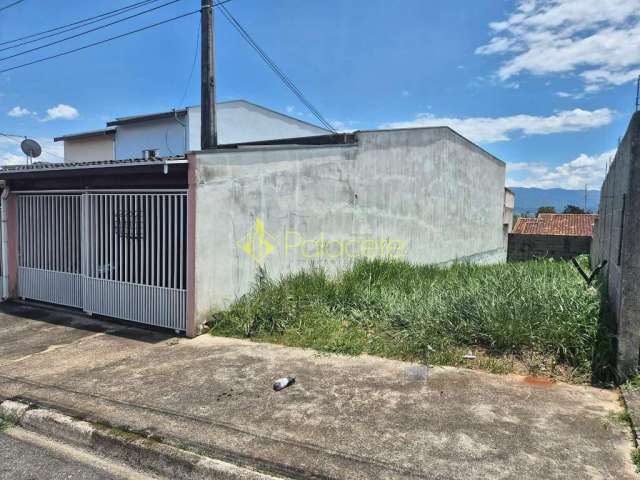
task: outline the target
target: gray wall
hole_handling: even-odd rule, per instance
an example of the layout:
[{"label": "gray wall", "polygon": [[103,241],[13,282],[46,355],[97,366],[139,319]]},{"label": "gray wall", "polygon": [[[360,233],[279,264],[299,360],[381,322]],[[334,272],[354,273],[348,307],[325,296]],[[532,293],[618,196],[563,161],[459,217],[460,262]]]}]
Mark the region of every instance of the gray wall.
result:
[{"label": "gray wall", "polygon": [[[196,153],[196,315],[199,320],[212,308],[221,307],[247,291],[255,278],[258,264],[242,251],[242,245],[257,219],[262,219],[274,249],[264,262],[267,273],[276,277],[317,263],[334,271],[347,266],[355,256],[389,256],[390,250],[412,262],[440,264],[462,259],[485,262],[504,261],[506,256],[503,237],[503,219],[505,164],[447,128],[405,130],[364,132],[357,133],[358,145],[313,147],[274,147],[236,151],[200,152]],[[319,255],[319,238],[324,238],[325,254]],[[339,256],[340,240],[348,253]],[[302,237],[311,241],[298,248]]]},{"label": "gray wall", "polygon": [[616,318],[618,347],[617,358],[617,368],[621,379],[635,373],[638,366],[638,356],[640,348],[640,214],[640,155],[638,143],[640,139],[640,113],[636,113],[632,118],[627,131],[620,145],[602,186],[598,220],[595,226],[592,247],[592,262],[595,266],[604,260],[608,262],[602,273],[608,287],[609,302]]},{"label": "gray wall", "polygon": [[588,236],[548,235],[536,235],[514,234],[509,234],[507,260],[510,261],[523,261],[540,258],[570,259],[578,255],[590,253],[592,237]]}]

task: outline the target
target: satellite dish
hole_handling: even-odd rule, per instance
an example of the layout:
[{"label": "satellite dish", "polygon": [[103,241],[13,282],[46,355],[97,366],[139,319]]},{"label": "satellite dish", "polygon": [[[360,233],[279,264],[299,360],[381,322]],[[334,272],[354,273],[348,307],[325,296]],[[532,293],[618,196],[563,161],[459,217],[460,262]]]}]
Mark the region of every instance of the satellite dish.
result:
[{"label": "satellite dish", "polygon": [[21,142],[21,148],[24,154],[28,156],[31,159],[36,158],[41,155],[42,151],[41,147],[35,140],[27,138]]}]

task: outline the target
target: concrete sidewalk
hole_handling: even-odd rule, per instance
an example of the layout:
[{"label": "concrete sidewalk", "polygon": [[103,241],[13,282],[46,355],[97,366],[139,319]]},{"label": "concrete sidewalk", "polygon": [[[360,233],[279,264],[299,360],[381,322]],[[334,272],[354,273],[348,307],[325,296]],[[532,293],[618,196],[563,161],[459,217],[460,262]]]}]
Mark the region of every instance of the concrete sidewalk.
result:
[{"label": "concrete sidewalk", "polygon": [[[154,434],[167,442],[241,465],[249,465],[265,472],[295,478],[395,479],[399,478],[458,479],[481,478],[637,478],[629,456],[633,445],[629,426],[612,418],[622,410],[616,391],[544,382],[522,376],[501,376],[450,368],[434,368],[425,379],[415,364],[365,357],[324,356],[312,351],[206,336],[193,339],[178,339],[156,332],[33,307],[7,304],[0,306],[0,397],[31,400],[83,418]],[[282,392],[271,391],[273,379],[294,373],[298,383]]]}]

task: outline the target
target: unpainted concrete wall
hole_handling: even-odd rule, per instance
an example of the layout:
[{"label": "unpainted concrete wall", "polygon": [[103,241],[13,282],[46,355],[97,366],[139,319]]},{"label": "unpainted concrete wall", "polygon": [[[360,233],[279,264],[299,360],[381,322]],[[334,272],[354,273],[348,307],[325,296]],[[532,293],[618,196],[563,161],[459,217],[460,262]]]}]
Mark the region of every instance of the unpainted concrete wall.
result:
[{"label": "unpainted concrete wall", "polygon": [[578,255],[590,253],[592,237],[588,236],[552,235],[534,235],[516,234],[510,233],[509,237],[507,261],[524,261],[539,258],[570,259]]},{"label": "unpainted concrete wall", "polygon": [[640,155],[639,147],[640,135],[640,113],[636,113],[632,118],[626,133],[618,148],[615,158],[610,167],[602,187],[598,220],[595,226],[592,247],[592,264],[597,265],[605,259],[608,263],[602,271],[602,277],[607,285],[609,304],[616,318],[617,330],[617,369],[621,380],[637,372],[640,347]]},{"label": "unpainted concrete wall", "polygon": [[392,131],[361,132],[357,134],[358,145],[314,147],[277,147],[236,151],[199,152],[190,160],[196,162],[196,319],[201,320],[210,309],[222,307],[247,291],[255,280],[259,263],[243,250],[248,241],[258,251],[266,252],[255,240],[264,226],[263,238],[273,247],[262,262],[268,274],[275,277],[316,264],[335,271],[349,265],[356,256],[396,256],[418,263],[441,264],[460,259],[482,262],[504,261],[506,257],[503,235],[505,164],[447,128],[430,128]]}]

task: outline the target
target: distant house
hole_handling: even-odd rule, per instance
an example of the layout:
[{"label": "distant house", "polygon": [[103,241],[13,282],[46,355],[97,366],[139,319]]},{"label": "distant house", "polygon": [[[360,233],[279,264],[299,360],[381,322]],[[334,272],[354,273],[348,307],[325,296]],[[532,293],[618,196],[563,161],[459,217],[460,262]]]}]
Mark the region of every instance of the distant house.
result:
[{"label": "distant house", "polygon": [[598,216],[590,214],[561,214],[543,213],[534,218],[519,218],[509,236],[507,261],[520,261],[544,257],[559,259],[569,259],[581,254],[590,253],[594,226]]},{"label": "distant house", "polygon": [[515,206],[515,196],[514,192],[510,189],[505,187],[504,192],[504,199],[503,222],[503,230],[504,244],[506,249],[508,242],[508,234],[512,231],[513,223],[513,214]]},{"label": "distant house", "polygon": [[[64,157],[66,163],[130,159],[148,156],[159,157],[171,157],[183,155],[190,151],[197,151],[201,149],[200,138],[200,106],[194,106],[164,112],[117,118],[108,122],[105,129],[83,132],[56,137],[54,140],[64,142]],[[218,143],[221,145],[326,135],[332,132],[297,118],[277,112],[244,100],[235,100],[217,103],[217,114]]]}]

